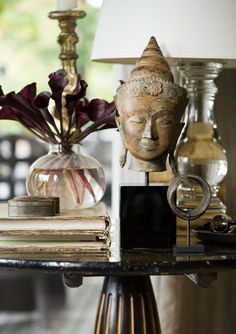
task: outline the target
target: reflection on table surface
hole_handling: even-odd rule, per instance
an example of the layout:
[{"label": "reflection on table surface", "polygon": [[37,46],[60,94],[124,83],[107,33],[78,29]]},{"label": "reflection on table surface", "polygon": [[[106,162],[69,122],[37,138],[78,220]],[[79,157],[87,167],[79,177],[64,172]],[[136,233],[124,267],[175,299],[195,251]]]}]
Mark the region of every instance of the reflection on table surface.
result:
[{"label": "reflection on table surface", "polygon": [[31,270],[35,270],[51,272],[74,272],[82,275],[93,276],[118,275],[142,275],[147,274],[152,275],[177,274],[200,273],[222,271],[236,269],[236,247],[221,247],[207,246],[204,254],[181,254],[175,255],[172,249],[143,249],[121,250],[116,249],[116,253],[72,254],[13,254],[5,253],[0,254],[0,268],[8,269]]}]

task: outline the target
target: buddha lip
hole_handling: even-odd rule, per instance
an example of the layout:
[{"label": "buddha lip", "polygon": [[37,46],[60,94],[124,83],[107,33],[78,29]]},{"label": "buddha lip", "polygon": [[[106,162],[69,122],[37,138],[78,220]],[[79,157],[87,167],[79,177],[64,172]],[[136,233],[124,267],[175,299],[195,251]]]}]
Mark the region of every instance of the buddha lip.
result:
[{"label": "buddha lip", "polygon": [[141,143],[141,146],[147,150],[149,151],[153,151],[153,150],[157,149],[157,148],[159,144],[159,142],[157,141],[152,141],[150,142],[145,142]]}]

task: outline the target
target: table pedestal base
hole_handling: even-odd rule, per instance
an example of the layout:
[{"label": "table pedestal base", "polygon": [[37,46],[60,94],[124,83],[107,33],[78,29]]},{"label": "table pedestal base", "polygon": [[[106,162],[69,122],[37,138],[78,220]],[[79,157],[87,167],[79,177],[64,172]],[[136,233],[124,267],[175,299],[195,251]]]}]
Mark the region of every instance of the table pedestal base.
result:
[{"label": "table pedestal base", "polygon": [[95,334],[161,334],[157,309],[152,287],[151,281],[149,276],[111,276],[105,278],[98,309],[95,330]]}]

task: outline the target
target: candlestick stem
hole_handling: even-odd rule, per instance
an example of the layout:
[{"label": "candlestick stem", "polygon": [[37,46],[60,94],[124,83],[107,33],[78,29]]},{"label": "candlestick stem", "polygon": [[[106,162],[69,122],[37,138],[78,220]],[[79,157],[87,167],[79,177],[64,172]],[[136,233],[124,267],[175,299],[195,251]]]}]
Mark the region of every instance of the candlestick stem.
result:
[{"label": "candlestick stem", "polygon": [[63,108],[62,112],[63,118],[63,131],[68,129],[68,118],[67,111],[65,105],[64,96],[67,94],[72,94],[76,88],[78,77],[76,62],[78,56],[76,52],[76,45],[79,41],[79,38],[75,30],[76,28],[76,21],[77,19],[85,17],[86,13],[80,10],[68,10],[66,11],[54,11],[49,13],[49,18],[58,20],[58,23],[61,30],[57,40],[61,47],[61,51],[59,55],[59,59],[61,60],[62,66],[66,71],[69,82],[65,88],[62,98],[62,102]]}]

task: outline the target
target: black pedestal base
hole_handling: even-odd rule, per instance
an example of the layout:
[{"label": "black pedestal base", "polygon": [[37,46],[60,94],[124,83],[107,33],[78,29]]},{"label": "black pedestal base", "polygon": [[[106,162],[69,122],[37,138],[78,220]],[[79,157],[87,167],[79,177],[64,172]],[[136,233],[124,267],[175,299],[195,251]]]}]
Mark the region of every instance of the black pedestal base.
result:
[{"label": "black pedestal base", "polygon": [[161,334],[156,304],[151,283],[149,276],[129,276],[121,277],[113,276],[105,278],[100,300],[96,321],[95,334]]},{"label": "black pedestal base", "polygon": [[121,186],[120,191],[120,224],[121,248],[125,249],[142,248],[171,248],[176,242],[176,217],[169,206],[167,199],[167,186]]}]

